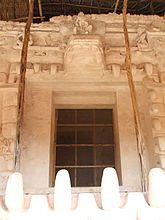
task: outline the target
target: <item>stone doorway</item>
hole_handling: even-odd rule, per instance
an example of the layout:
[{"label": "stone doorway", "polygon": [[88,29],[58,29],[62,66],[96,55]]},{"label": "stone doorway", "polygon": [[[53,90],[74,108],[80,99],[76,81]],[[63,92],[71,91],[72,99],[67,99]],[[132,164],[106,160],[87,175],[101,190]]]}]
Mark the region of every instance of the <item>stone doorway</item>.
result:
[{"label": "stone doorway", "polygon": [[56,118],[57,122],[56,126],[55,151],[56,156],[55,163],[55,173],[61,169],[66,169],[69,171],[71,179],[71,183],[73,187],[85,187],[100,186],[102,173],[105,167],[115,167],[115,143],[114,139],[113,116],[113,109],[56,109]]}]

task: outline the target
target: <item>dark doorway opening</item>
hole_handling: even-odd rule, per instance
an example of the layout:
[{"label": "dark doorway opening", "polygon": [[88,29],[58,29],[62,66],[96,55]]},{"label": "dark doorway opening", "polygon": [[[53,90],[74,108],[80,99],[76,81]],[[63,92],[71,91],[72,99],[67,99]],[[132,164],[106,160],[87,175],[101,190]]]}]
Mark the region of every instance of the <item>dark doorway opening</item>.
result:
[{"label": "dark doorway opening", "polygon": [[115,147],[114,143],[113,120],[113,109],[58,109],[57,112],[57,122],[56,145],[56,156],[55,169],[56,173],[61,169],[67,169],[70,174],[72,187],[81,187],[100,186],[102,173],[104,168],[110,166],[115,168]]}]

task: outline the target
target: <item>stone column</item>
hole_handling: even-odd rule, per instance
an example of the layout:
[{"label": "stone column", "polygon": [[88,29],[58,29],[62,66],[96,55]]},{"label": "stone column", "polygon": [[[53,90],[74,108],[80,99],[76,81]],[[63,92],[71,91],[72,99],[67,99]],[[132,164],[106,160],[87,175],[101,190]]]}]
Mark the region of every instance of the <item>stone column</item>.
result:
[{"label": "stone column", "polygon": [[140,163],[139,161],[137,149],[135,132],[133,115],[131,102],[129,89],[128,87],[124,87],[117,91],[117,109],[118,127],[119,133],[120,147],[121,161],[121,165],[122,171],[121,169],[122,177],[122,185],[130,190],[141,190],[140,177],[141,179],[140,172]]},{"label": "stone column", "polygon": [[25,188],[36,189],[41,189],[49,187],[49,177],[50,155],[51,132],[52,100],[52,92],[48,89],[43,87],[39,87],[33,86],[27,83],[25,100],[24,123],[24,132],[22,145],[21,160],[21,171],[24,177],[24,184]]}]

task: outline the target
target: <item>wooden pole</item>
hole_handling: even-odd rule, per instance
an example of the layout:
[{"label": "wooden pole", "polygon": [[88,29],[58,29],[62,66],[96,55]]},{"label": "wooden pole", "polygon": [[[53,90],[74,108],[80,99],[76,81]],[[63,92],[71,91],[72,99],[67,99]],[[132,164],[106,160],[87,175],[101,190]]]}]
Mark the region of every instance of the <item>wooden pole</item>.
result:
[{"label": "wooden pole", "polygon": [[[28,18],[29,17],[27,17],[23,17],[19,18],[11,19],[11,21],[25,21],[25,23]],[[39,16],[36,17],[33,17],[33,20],[42,18]],[[46,17],[41,17],[44,19]]]},{"label": "wooden pole", "polygon": [[38,0],[39,11],[41,22],[43,22],[43,14],[42,9],[41,0]]},{"label": "wooden pole", "polygon": [[30,29],[33,18],[33,12],[34,4],[34,0],[30,0],[29,3],[29,13],[27,22],[25,27],[23,45],[21,54],[20,73],[20,79],[18,89],[18,114],[17,119],[16,138],[16,147],[15,166],[15,170],[19,170],[20,166],[20,155],[21,151],[20,140],[22,135],[23,123],[23,113],[24,103],[25,85],[25,79],[26,71],[27,61],[28,45],[30,37]]},{"label": "wooden pole", "polygon": [[138,110],[138,106],[136,94],[135,87],[133,80],[132,72],[131,59],[131,53],[129,39],[127,27],[127,4],[128,0],[124,0],[123,5],[123,26],[125,43],[126,51],[126,58],[125,58],[127,74],[129,89],[130,87],[130,92],[133,110],[134,121],[135,125],[136,138],[137,142],[137,148],[139,156],[140,163],[141,169],[141,180],[142,190],[145,191],[147,187],[146,182],[146,169],[144,160],[143,155],[144,149],[145,147],[144,142],[144,138],[142,130],[142,127],[140,119],[140,115]]},{"label": "wooden pole", "polygon": [[114,8],[114,13],[116,13],[118,8],[119,2],[119,0],[116,0],[115,9]]}]

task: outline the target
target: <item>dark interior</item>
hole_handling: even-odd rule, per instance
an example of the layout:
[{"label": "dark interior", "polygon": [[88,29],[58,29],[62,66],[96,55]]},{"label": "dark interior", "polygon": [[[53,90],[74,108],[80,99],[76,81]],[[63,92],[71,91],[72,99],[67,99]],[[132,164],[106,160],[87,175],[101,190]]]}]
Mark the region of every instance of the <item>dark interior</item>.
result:
[{"label": "dark interior", "polygon": [[113,118],[113,113],[112,109],[61,109],[56,111],[58,116],[57,124],[57,129],[56,152],[56,162],[55,166],[57,171],[64,168],[68,170],[70,174],[71,178],[71,183],[73,187],[96,186],[100,186],[102,173],[104,168],[108,166],[115,167],[114,150]]}]

